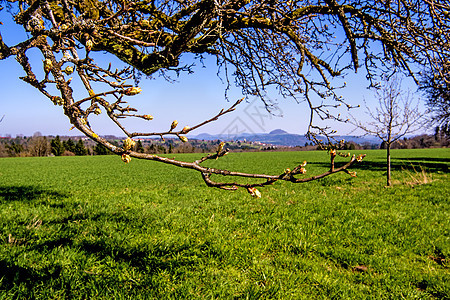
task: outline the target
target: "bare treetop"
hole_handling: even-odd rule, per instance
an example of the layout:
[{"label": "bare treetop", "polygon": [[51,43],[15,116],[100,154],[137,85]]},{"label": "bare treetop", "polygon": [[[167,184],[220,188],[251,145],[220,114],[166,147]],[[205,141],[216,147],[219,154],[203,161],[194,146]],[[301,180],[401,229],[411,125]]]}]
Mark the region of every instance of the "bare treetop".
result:
[{"label": "bare treetop", "polygon": [[[121,122],[122,118],[133,117],[151,120],[150,114],[138,114],[136,109],[128,105],[125,99],[140,92],[139,88],[129,84],[129,80],[157,73],[192,71],[191,66],[183,64],[182,54],[193,53],[200,59],[206,55],[216,56],[218,67],[224,72],[229,85],[233,82],[242,88],[244,95],[257,95],[270,108],[265,96],[268,89],[276,88],[280,94],[309,104],[310,112],[304,116],[310,120],[309,130],[321,133],[329,132],[329,128],[321,128],[313,124],[313,118],[341,120],[328,110],[343,104],[350,108],[337,92],[346,82],[332,80],[343,76],[348,72],[362,69],[373,86],[381,75],[401,70],[414,77],[424,64],[438,72],[440,63],[449,59],[450,7],[449,1],[413,0],[387,1],[383,0],[353,1],[266,1],[226,0],[170,1],[28,0],[24,1],[2,0],[0,4],[11,12],[17,24],[29,33],[29,38],[16,45],[6,45],[0,34],[0,60],[14,55],[26,74],[22,79],[36,88],[57,105],[61,105],[73,125],[88,136],[100,142],[117,153],[123,153],[123,149],[116,149],[100,138],[89,124],[90,117],[103,111],[127,136],[174,135],[185,141],[185,134],[198,126],[175,131],[172,127],[166,132],[128,132]],[[128,68],[118,70],[113,66],[103,66],[96,63],[90,54],[95,51],[106,51],[128,64]],[[41,76],[32,69],[27,51],[32,48],[40,49],[45,76]],[[70,76],[74,70],[86,88],[86,98],[74,99]],[[233,110],[234,106],[201,123],[206,124]],[[93,91],[93,83],[103,83],[103,90]]]}]

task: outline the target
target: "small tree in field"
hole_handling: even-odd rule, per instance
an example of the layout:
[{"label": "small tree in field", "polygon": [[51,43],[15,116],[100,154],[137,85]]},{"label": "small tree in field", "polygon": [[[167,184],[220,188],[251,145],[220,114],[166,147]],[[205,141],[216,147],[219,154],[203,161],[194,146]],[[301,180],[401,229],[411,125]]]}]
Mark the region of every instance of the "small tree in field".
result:
[{"label": "small tree in field", "polygon": [[378,103],[375,109],[371,109],[366,103],[366,111],[370,121],[361,122],[353,118],[353,123],[358,128],[363,130],[367,134],[374,135],[381,139],[386,148],[387,187],[391,185],[391,154],[390,152],[392,144],[408,134],[412,133],[420,127],[423,114],[421,113],[410,92],[403,92],[401,86],[401,80],[395,77],[384,80],[383,84],[375,93]]},{"label": "small tree in field", "polygon": [[[208,186],[231,190],[245,188],[253,195],[259,195],[255,188],[283,180],[295,183],[308,182],[342,171],[350,173],[346,170],[363,156],[349,156],[347,163],[338,168],[333,164],[336,155],[335,146],[327,145],[331,157],[329,171],[306,178],[304,164],[294,165],[292,170],[280,167],[280,172],[273,175],[248,173],[207,167],[204,163],[224,156],[228,151],[221,143],[214,153],[192,162],[181,161],[151,154],[134,151],[135,142],[133,138],[152,136],[156,137],[173,136],[186,143],[186,134],[234,110],[242,100],[211,117],[205,115],[203,123],[179,126],[177,121],[167,125],[167,130],[155,132],[144,125],[145,130],[134,132],[127,128],[125,118],[137,118],[146,123],[154,118],[147,112],[139,113],[135,106],[128,104],[129,97],[142,92],[138,85],[139,79],[148,76],[176,74],[195,71],[192,62],[183,60],[187,56],[201,62],[205,56],[216,58],[219,73],[230,86],[232,81],[241,88],[244,96],[256,96],[270,109],[267,92],[277,90],[281,96],[305,102],[309,107],[309,111],[300,116],[309,121],[308,132],[325,135],[333,132],[332,128],[317,126],[315,119],[341,119],[329,110],[342,105],[352,108],[337,92],[346,84],[342,79],[350,71],[363,70],[371,85],[375,84],[381,74],[402,71],[411,76],[426,63],[432,71],[440,64],[435,58],[448,59],[450,40],[450,4],[443,0],[406,0],[400,1],[366,0],[357,1],[343,0],[258,1],[242,0],[163,0],[159,1],[109,0],[0,0],[0,10],[5,7],[28,37],[16,44],[11,44],[0,35],[0,60],[14,56],[24,71],[23,80],[34,87],[52,103],[58,105],[74,126],[89,138],[104,146],[127,162],[134,158],[150,160],[198,171]],[[128,137],[121,146],[115,145],[100,136],[91,119],[102,112]],[[110,64],[95,60],[94,52],[106,53],[119,59],[126,67],[117,69]],[[221,176],[252,178],[254,183],[224,182],[216,179]],[[82,88],[74,94],[72,79],[79,82]]]}]

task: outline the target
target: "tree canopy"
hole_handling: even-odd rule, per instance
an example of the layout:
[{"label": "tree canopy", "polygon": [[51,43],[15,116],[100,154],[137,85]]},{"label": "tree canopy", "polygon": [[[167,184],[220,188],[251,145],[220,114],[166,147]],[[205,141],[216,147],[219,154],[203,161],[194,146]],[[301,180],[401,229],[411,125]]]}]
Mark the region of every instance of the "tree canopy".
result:
[{"label": "tree canopy", "polygon": [[[215,184],[208,178],[212,174],[247,176],[223,170],[215,172],[200,166],[201,160],[188,165],[130,151],[131,146],[117,147],[98,136],[88,119],[103,112],[130,138],[141,136],[175,136],[186,141],[185,134],[232,111],[239,102],[202,123],[176,131],[175,121],[166,132],[129,132],[122,123],[123,118],[135,117],[150,121],[153,117],[149,114],[138,114],[136,109],[128,105],[126,98],[140,92],[140,88],[129,83],[134,79],[135,83],[143,76],[173,72],[192,72],[191,66],[183,63],[183,54],[192,53],[200,60],[208,55],[216,57],[218,66],[229,84],[234,83],[241,87],[244,95],[256,95],[270,108],[270,102],[266,101],[266,92],[274,87],[281,95],[308,102],[311,111],[304,116],[310,119],[309,132],[330,133],[329,129],[315,125],[314,118],[341,120],[339,116],[332,114],[329,110],[342,104],[351,108],[337,92],[346,82],[332,80],[363,69],[371,85],[376,85],[380,75],[402,71],[415,78],[425,65],[434,72],[441,72],[441,62],[449,60],[450,4],[443,0],[365,0],[305,0],[301,1],[197,0],[132,1],[128,0],[1,0],[1,6],[11,12],[16,23],[29,33],[29,38],[15,45],[6,45],[0,34],[0,60],[14,55],[26,74],[21,79],[35,87],[56,105],[61,105],[73,125],[86,135],[128,160],[131,156],[161,161],[199,170],[208,184],[219,187],[240,186],[235,184]],[[105,50],[130,66],[124,69],[115,69],[111,64],[104,66],[97,64],[90,53]],[[75,71],[86,89],[86,97],[76,100],[71,85],[71,74]],[[42,56],[44,73],[39,72],[32,68],[27,50],[37,48]],[[269,177],[255,176],[271,181],[285,178],[295,182],[293,174]],[[94,91],[93,84],[103,84],[103,89]],[[222,156],[226,149],[218,149],[215,158]]]},{"label": "tree canopy", "polygon": [[428,111],[431,115],[430,124],[435,125],[448,134],[450,131],[450,60],[442,61],[441,69],[437,70],[427,70],[422,77],[421,88],[425,95]]}]

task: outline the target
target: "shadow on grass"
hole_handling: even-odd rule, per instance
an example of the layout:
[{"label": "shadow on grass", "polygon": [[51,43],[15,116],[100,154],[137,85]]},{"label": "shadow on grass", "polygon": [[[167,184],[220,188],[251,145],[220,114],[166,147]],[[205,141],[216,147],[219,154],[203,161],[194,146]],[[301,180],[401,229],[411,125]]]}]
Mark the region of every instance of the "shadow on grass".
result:
[{"label": "shadow on grass", "polygon": [[[406,170],[413,171],[413,167],[416,171],[420,171],[421,166],[428,172],[434,173],[439,172],[449,173],[449,164],[445,162],[432,162],[431,163],[432,159],[426,159],[419,161],[416,159],[405,159],[393,158],[391,162],[391,171],[399,171]],[[376,171],[386,171],[386,162],[383,161],[379,162],[363,161],[362,163],[356,164],[351,169],[369,170]]]},{"label": "shadow on grass", "polygon": [[[428,172],[434,173],[437,172],[449,173],[449,164],[447,159],[440,160],[433,158],[393,158],[391,162],[391,171],[398,171],[407,170],[412,171],[414,167],[418,172],[421,166],[423,168]],[[364,160],[360,163],[355,163],[349,170],[359,170],[382,171],[386,171],[386,162],[382,161],[370,161]],[[312,165],[325,168],[329,168],[329,162],[312,162],[308,165]],[[345,162],[338,162],[334,165],[337,168],[345,164]]]},{"label": "shadow on grass", "polygon": [[195,259],[188,254],[194,252],[195,245],[182,244],[178,245],[177,244],[165,245],[157,243],[139,248],[134,247],[126,248],[119,246],[110,244],[101,240],[96,242],[88,241],[84,241],[78,247],[87,254],[94,255],[100,259],[104,259],[109,257],[113,259],[117,262],[122,262],[130,265],[149,275],[157,273],[161,271],[166,271],[170,273],[178,272],[181,267],[192,266],[196,264]]},{"label": "shadow on grass", "polygon": [[[64,286],[67,292],[74,289],[73,282],[85,284],[89,281],[94,281],[101,287],[105,286],[117,288],[124,283],[111,278],[101,272],[97,273],[80,264],[76,261],[95,261],[100,265],[105,265],[105,262],[113,261],[118,265],[110,267],[117,272],[123,268],[129,269],[136,268],[146,278],[139,282],[134,282],[133,289],[128,292],[132,294],[144,290],[160,288],[157,278],[161,272],[165,274],[180,275],[195,267],[198,263],[198,259],[195,255],[198,245],[180,244],[151,243],[147,246],[124,246],[102,239],[95,241],[85,241],[77,242],[77,235],[67,236],[50,239],[29,248],[44,253],[49,253],[58,248],[70,248],[76,250],[78,259],[63,267],[57,262],[49,266],[36,270],[31,267],[17,265],[14,260],[0,260],[0,290],[20,290],[19,286],[26,287],[26,296],[31,298],[35,286],[42,286],[55,287]],[[73,269],[77,269],[74,274]]]},{"label": "shadow on grass", "polygon": [[[120,284],[120,282],[111,282],[108,278],[105,282],[103,273],[96,273],[77,262],[94,261],[101,265],[109,261],[114,261],[117,265],[112,269],[135,268],[145,275],[147,279],[134,285],[135,291],[152,287],[155,283],[153,278],[157,277],[162,272],[169,274],[182,274],[199,263],[198,252],[209,251],[202,245],[180,242],[153,241],[143,245],[132,245],[125,240],[120,242],[107,236],[105,232],[99,231],[94,239],[85,239],[81,234],[83,225],[75,226],[73,222],[68,222],[66,217],[59,222],[58,230],[51,237],[34,241],[34,243],[26,245],[26,251],[32,253],[38,252],[42,255],[53,253],[55,249],[67,249],[67,251],[76,253],[72,262],[61,268],[56,260],[50,267],[37,270],[17,265],[13,256],[6,261],[0,261],[0,290],[11,289],[21,286],[25,286],[31,291],[35,285],[68,285],[69,290],[72,282],[67,282],[68,276],[79,282],[92,279],[101,285]],[[101,219],[110,219],[115,218],[107,214],[103,214]],[[68,275],[71,271],[74,266],[78,270],[74,274]]]},{"label": "shadow on grass", "polygon": [[47,190],[37,186],[28,186],[22,185],[24,186],[0,186],[0,202],[5,201],[31,201],[36,200],[42,198],[65,198],[68,196],[58,192]]},{"label": "shadow on grass", "polygon": [[450,158],[442,158],[418,157],[408,157],[402,158],[396,157],[393,159],[404,161],[417,161],[432,162],[445,163],[450,164]]},{"label": "shadow on grass", "polygon": [[47,268],[41,269],[38,271],[11,264],[4,260],[0,260],[0,286],[2,290],[10,289],[21,284],[31,287],[38,282],[43,282],[53,280],[59,277],[62,269],[60,265],[54,265]]},{"label": "shadow on grass", "polygon": [[415,167],[418,165],[422,166],[431,171],[436,170],[436,171],[440,171],[448,173],[449,172],[450,162],[450,158],[434,158],[418,157],[416,158],[394,158],[394,160],[398,160],[400,161],[408,167],[411,167],[411,164],[415,166]]}]

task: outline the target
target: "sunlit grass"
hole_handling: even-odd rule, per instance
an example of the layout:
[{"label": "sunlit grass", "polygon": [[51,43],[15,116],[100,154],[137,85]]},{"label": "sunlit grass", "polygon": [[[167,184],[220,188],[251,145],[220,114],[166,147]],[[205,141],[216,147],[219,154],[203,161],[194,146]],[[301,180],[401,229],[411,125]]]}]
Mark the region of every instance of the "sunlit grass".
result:
[{"label": "sunlit grass", "polygon": [[[450,250],[449,231],[449,179],[450,151],[446,149],[393,151],[393,178],[398,183],[390,188],[384,188],[384,151],[367,151],[367,159],[355,168],[358,174],[357,179],[341,173],[308,184],[277,183],[261,190],[262,199],[252,198],[245,190],[230,192],[207,188],[198,173],[152,162],[134,160],[129,164],[122,163],[119,157],[6,158],[0,161],[0,299],[147,299],[214,298],[218,299],[243,298],[254,299],[405,298],[450,298],[448,260]],[[243,171],[279,173],[307,159],[308,174],[317,174],[326,170],[328,157],[325,152],[288,152],[284,153],[233,153],[209,165]],[[410,186],[407,172],[413,172],[411,166],[425,169],[432,183]],[[177,159],[197,160],[198,154],[176,154]]]}]

